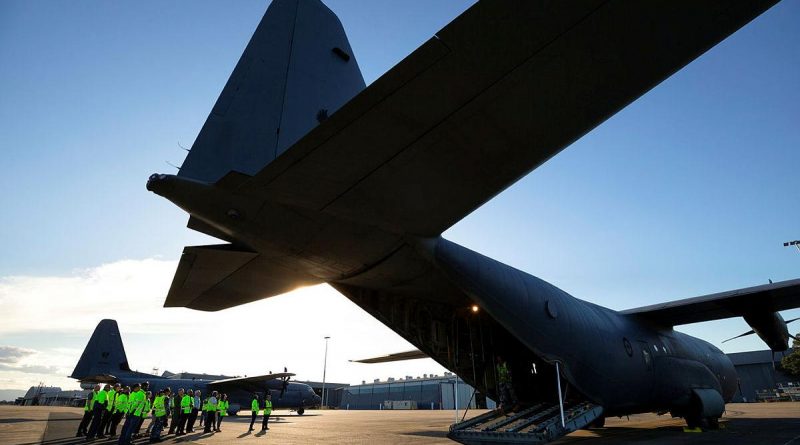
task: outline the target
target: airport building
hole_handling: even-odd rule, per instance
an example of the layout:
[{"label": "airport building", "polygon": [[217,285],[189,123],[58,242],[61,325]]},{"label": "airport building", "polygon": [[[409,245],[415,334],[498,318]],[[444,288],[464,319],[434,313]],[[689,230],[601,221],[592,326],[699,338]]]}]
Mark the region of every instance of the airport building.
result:
[{"label": "airport building", "polygon": [[800,401],[800,378],[792,377],[781,371],[779,366],[782,357],[791,353],[791,348],[783,353],[773,353],[768,350],[743,352],[727,354],[736,368],[739,379],[739,390],[734,398],[734,402],[743,402],[789,400]]},{"label": "airport building", "polygon": [[453,409],[457,405],[459,409],[470,408],[495,408],[495,402],[477,394],[473,395],[474,389],[452,373],[445,372],[443,376],[425,374],[421,377],[415,377],[407,376],[401,379],[390,378],[385,381],[376,380],[371,383],[364,382],[360,385],[352,385],[340,388],[341,394],[338,406],[341,409],[366,409],[370,410],[391,409],[419,409],[426,410]]}]

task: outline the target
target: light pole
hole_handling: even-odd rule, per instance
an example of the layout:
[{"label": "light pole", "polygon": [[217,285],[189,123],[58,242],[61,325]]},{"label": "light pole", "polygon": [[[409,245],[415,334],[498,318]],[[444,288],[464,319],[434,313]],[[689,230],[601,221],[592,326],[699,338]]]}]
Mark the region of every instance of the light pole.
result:
[{"label": "light pole", "polygon": [[330,338],[330,336],[324,336],[325,344],[324,365],[323,372],[322,391],[321,406],[321,410],[325,405],[325,387],[326,375],[327,359],[328,341]]}]

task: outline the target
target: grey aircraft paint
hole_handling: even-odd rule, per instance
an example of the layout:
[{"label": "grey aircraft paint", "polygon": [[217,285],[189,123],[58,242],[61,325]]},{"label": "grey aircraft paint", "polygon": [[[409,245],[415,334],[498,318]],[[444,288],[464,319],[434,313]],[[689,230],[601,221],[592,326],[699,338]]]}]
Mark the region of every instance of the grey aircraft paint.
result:
[{"label": "grey aircraft paint", "polygon": [[214,391],[227,394],[230,402],[229,412],[234,415],[241,409],[250,409],[253,394],[258,393],[261,398],[268,389],[272,395],[273,407],[277,409],[292,409],[302,414],[305,408],[319,406],[320,399],[308,385],[277,378],[256,380],[252,379],[228,379],[224,381],[215,380],[166,378],[161,376],[133,371],[129,367],[117,322],[113,320],[106,319],[99,322],[70,377],[79,380],[82,384],[97,383],[119,383],[123,386],[130,386],[134,384],[148,382],[150,391],[154,393],[168,387],[175,393],[181,388],[201,391],[203,397],[207,397]]},{"label": "grey aircraft paint", "polygon": [[[567,386],[567,402],[588,401],[602,407],[606,416],[658,411],[686,417],[693,425],[705,418],[714,423],[735,391],[736,374],[729,359],[710,343],[673,331],[673,325],[742,315],[771,347],[785,347],[789,333],[778,311],[800,306],[800,279],[620,312],[574,298],[549,283],[441,238],[444,230],[770,7],[774,1],[652,2],[603,2],[479,1],[378,80],[358,94],[360,76],[338,20],[317,0],[274,0],[244,54],[270,54],[289,32],[286,22],[304,30],[312,22],[319,33],[273,62],[278,67],[310,64],[308,69],[335,67],[323,94],[316,79],[291,71],[285,83],[305,92],[303,96],[228,96],[232,84],[256,92],[270,76],[241,78],[237,67],[219,100],[230,110],[251,110],[231,115],[228,128],[218,127],[214,109],[178,176],[152,174],[146,187],[189,212],[189,227],[228,242],[220,245],[185,247],[165,305],[215,311],[279,294],[301,286],[326,282],[445,367],[457,373],[484,396],[497,398],[494,359],[498,354],[508,360],[520,398],[527,403],[558,401],[555,370]],[[261,120],[261,109],[282,116],[295,134],[306,133],[274,158],[255,153],[243,139],[272,148],[274,121]],[[342,103],[324,102],[330,114],[314,123],[313,113],[328,96],[330,85],[340,86]],[[227,155],[247,165],[221,162]],[[329,58],[344,49],[350,58]],[[279,21],[273,34],[263,30]]]}]

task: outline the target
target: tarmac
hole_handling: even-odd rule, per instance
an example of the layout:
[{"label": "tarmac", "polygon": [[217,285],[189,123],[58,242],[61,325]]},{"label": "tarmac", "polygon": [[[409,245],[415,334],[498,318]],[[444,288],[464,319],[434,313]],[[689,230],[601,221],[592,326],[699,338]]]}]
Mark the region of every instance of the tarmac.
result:
[{"label": "tarmac", "polygon": [[[246,411],[240,416],[229,416],[223,421],[221,433],[210,434],[194,433],[181,437],[167,436],[163,443],[238,444],[274,443],[279,444],[455,444],[446,438],[446,434],[455,417],[454,411],[365,411],[326,410],[322,411],[308,411],[302,416],[282,411],[274,411],[268,432],[260,433],[260,424],[253,433],[247,432],[250,418]],[[646,414],[607,419],[606,428],[578,431],[554,443],[559,445],[570,444],[592,445],[596,444],[645,443],[652,445],[691,444],[755,444],[800,445],[800,402],[783,403],[729,404],[720,430],[697,433],[684,433],[682,420],[653,414]],[[77,408],[0,406],[0,444],[32,445],[36,444],[55,445],[79,444],[84,442],[74,437],[83,410]],[[92,444],[116,444],[116,440],[95,440]],[[468,418],[484,411],[469,411]],[[133,443],[147,443],[147,439],[139,439]]]}]

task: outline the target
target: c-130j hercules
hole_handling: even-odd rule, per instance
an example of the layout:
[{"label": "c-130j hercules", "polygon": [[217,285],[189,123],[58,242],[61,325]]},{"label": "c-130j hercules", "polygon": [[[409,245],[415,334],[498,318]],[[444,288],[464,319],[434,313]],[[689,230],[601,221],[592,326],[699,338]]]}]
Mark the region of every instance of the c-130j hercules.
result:
[{"label": "c-130j hercules", "polygon": [[450,437],[465,443],[508,441],[543,442],[606,417],[645,412],[666,412],[685,418],[690,425],[715,424],[737,389],[737,375],[728,357],[710,343],[672,330],[675,325],[742,316],[773,351],[788,349],[789,332],[779,311],[800,306],[800,279],[618,312],[573,297],[549,283],[442,238],[443,231],[773,5],[774,1],[635,2],[615,1],[479,1],[371,85],[366,86],[339,19],[318,0],[275,0],[268,8],[205,123],[177,175],[152,174],[146,186],[190,213],[188,227],[228,243],[185,248],[164,306],[214,311],[281,294],[301,286],[327,283],[445,367],[455,372],[485,396],[496,398],[495,355],[506,357],[523,410],[510,419],[493,415],[451,427]]}]

